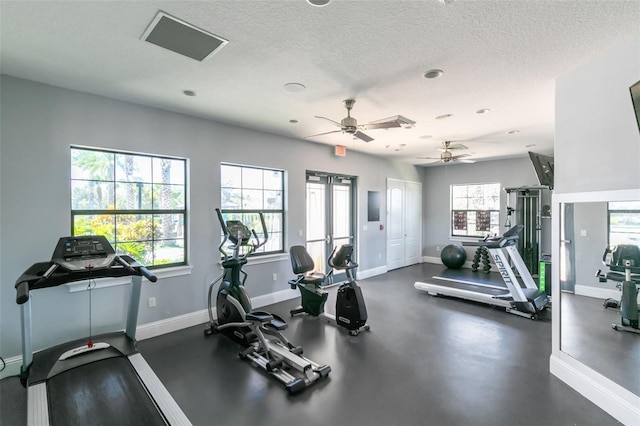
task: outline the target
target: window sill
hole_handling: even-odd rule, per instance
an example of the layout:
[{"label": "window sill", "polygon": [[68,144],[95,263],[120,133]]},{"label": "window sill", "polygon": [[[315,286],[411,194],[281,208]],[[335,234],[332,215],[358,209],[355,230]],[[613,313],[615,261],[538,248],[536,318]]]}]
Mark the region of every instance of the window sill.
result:
[{"label": "window sill", "polygon": [[[189,265],[185,265],[183,266],[179,266],[153,270],[151,271],[160,279],[187,275],[191,274],[193,266]],[[118,278],[102,278],[95,280],[95,285],[92,289],[106,288],[121,285],[126,285],[131,283],[131,277],[120,277]],[[87,291],[89,284],[89,280],[79,281],[65,284],[70,292]],[[143,277],[143,281],[147,279]]]}]

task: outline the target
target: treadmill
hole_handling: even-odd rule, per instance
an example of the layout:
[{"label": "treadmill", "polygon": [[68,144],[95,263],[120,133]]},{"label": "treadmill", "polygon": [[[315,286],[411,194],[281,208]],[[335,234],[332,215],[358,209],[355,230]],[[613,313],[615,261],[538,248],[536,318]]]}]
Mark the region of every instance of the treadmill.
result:
[{"label": "treadmill", "polygon": [[[453,270],[448,270],[440,277],[431,277],[435,281],[415,282],[414,287],[434,296],[442,295],[460,298],[488,304],[504,308],[506,312],[532,319],[538,319],[538,313],[546,309],[549,302],[548,294],[539,290],[517,249],[519,234],[523,230],[523,225],[516,225],[501,236],[482,240],[476,243],[463,245],[482,245],[486,247],[497,268],[504,285],[493,284],[477,276],[478,272],[472,272]],[[522,284],[511,267],[509,261],[511,261],[518,272]]]},{"label": "treadmill", "polygon": [[[142,276],[155,283],[157,277],[128,255],[117,255],[105,236],[75,236],[60,238],[50,261],[32,264],[16,281],[16,302],[21,306],[22,350],[21,383],[27,387],[28,402],[27,425],[191,425],[189,420],[136,348],[135,336],[141,288]],[[125,331],[103,334],[62,344],[33,353],[31,338],[31,307],[30,292],[77,281],[90,281],[101,278],[131,276],[131,291]]]}]

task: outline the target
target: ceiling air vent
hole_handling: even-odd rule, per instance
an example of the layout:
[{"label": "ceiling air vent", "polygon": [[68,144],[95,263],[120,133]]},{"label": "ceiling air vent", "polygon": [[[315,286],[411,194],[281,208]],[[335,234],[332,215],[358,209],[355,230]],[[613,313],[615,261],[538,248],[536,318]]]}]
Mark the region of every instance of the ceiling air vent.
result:
[{"label": "ceiling air vent", "polygon": [[194,26],[160,11],[153,20],[142,36],[142,40],[149,42],[164,48],[199,61],[205,61],[228,43],[228,41],[213,34],[202,30]]}]

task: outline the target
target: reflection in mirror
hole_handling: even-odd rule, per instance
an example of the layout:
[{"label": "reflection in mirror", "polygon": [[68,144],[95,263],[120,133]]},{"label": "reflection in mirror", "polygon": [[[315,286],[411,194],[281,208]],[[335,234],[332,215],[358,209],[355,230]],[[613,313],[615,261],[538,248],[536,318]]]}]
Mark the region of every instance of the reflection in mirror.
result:
[{"label": "reflection in mirror", "polygon": [[[560,257],[559,262],[561,293],[560,343],[561,350],[592,369],[604,375],[635,394],[640,395],[640,334],[616,330],[611,326],[622,322],[629,312],[638,313],[638,301],[635,282],[626,286],[626,314],[621,315],[619,302],[623,297],[624,268],[614,268],[612,250],[616,246],[631,245],[637,248],[640,244],[640,201],[626,202],[593,202],[561,203],[560,208]],[[629,301],[629,294],[633,295],[633,306]],[[629,293],[632,284],[634,292]]]}]

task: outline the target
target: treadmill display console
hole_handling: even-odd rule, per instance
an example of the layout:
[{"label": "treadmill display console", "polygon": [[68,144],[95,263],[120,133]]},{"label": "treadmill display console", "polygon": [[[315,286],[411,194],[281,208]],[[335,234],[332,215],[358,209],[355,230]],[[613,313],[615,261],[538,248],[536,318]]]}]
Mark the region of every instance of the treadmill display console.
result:
[{"label": "treadmill display console", "polygon": [[90,268],[102,268],[109,267],[113,262],[115,258],[115,252],[107,239],[103,236],[74,236],[60,238],[52,257],[52,262],[56,263],[70,271],[79,270],[84,270]]}]

